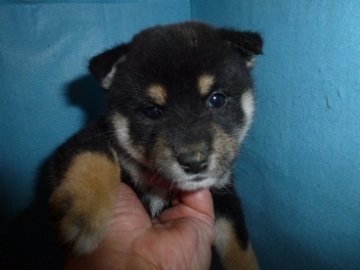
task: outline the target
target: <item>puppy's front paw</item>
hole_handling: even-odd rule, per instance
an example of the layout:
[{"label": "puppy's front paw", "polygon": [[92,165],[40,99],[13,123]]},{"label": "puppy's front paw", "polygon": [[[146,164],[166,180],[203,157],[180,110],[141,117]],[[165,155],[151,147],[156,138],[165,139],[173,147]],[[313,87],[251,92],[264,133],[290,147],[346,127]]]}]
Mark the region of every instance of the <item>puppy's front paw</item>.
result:
[{"label": "puppy's front paw", "polygon": [[120,177],[120,170],[118,164],[109,160],[106,156],[89,152],[75,156],[60,184],[55,190],[50,199],[50,206],[53,214],[57,220],[56,222],[60,240],[62,244],[70,248],[71,252],[76,255],[86,254],[91,252],[96,248],[103,238],[112,216],[112,212],[115,201],[117,189]]},{"label": "puppy's front paw", "polygon": [[[102,239],[106,230],[107,225],[111,218],[111,208],[100,204],[96,205],[88,200],[88,201],[82,197],[67,194],[61,191],[57,191],[53,196],[51,201],[53,210],[54,211],[62,216],[56,223],[60,242],[68,248],[76,255],[86,254],[92,252],[98,245]],[[59,209],[60,206],[63,209]]]}]

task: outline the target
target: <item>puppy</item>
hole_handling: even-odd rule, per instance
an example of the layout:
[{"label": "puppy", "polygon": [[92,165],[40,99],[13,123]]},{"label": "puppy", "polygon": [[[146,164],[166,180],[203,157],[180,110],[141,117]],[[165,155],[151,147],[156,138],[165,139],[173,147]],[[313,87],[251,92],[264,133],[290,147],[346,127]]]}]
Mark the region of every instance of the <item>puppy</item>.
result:
[{"label": "puppy", "polygon": [[254,109],[252,80],[250,73],[256,55],[260,54],[262,49],[262,39],[257,33],[218,29],[194,21],[178,24],[149,28],[136,35],[131,42],[118,46],[94,57],[89,64],[90,71],[106,91],[108,107],[104,117],[81,131],[65,143],[53,156],[50,167],[50,177],[55,186],[50,199],[50,208],[55,217],[60,239],[76,254],[85,254],[94,250],[102,239],[111,217],[119,181],[124,181],[135,190],[150,215],[154,217],[169,206],[173,193],[178,190],[191,191],[208,187],[212,192],[216,217],[216,231],[217,237],[214,248],[214,258],[219,258],[224,269],[259,269],[250,244],[239,199],[234,189],[231,169],[242,141],[251,123]]}]

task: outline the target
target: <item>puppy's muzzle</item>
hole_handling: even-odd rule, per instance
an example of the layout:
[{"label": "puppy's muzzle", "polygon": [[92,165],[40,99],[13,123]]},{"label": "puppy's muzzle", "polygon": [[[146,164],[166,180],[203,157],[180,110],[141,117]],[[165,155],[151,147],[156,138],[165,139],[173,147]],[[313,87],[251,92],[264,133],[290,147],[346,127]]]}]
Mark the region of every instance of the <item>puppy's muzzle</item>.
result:
[{"label": "puppy's muzzle", "polygon": [[207,151],[203,149],[202,151],[184,151],[177,156],[177,160],[181,167],[186,173],[191,174],[197,174],[206,170],[208,166],[208,151]]}]

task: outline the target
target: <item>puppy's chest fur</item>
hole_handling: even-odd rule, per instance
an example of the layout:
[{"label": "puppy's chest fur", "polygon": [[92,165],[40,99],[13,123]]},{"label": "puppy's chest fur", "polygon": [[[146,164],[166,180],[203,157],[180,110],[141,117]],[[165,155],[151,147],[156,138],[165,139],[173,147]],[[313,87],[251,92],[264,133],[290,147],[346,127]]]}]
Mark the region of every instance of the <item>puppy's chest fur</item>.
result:
[{"label": "puppy's chest fur", "polygon": [[148,213],[151,217],[155,217],[166,208],[170,206],[171,200],[174,196],[175,190],[171,190],[170,186],[162,182],[160,184],[158,179],[154,179],[158,176],[151,174],[147,173],[146,170],[139,165],[130,165],[130,171],[125,164],[125,167],[120,161],[120,167],[122,167],[121,180],[131,186],[132,188],[140,199]]}]

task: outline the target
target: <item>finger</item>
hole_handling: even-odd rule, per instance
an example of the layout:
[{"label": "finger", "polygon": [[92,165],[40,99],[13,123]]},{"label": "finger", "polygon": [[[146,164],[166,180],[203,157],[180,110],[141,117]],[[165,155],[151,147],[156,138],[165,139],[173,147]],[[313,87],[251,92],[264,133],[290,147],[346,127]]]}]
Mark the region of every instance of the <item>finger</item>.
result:
[{"label": "finger", "polygon": [[192,218],[199,219],[207,223],[212,226],[214,222],[214,214],[212,198],[211,193],[207,190],[202,190],[194,192],[188,193],[184,193],[180,194],[179,201],[176,205],[166,210],[158,217],[158,221],[164,223],[184,218]]},{"label": "finger", "polygon": [[151,220],[146,211],[143,205],[133,190],[126,184],[121,182],[119,185],[115,208],[114,210],[113,223],[119,224],[124,230],[128,227],[131,229],[137,226],[142,227],[151,227]]},{"label": "finger", "polygon": [[183,204],[198,212],[199,212],[211,217],[214,217],[214,213],[212,196],[209,190],[205,189],[194,192],[189,192],[183,193],[180,195],[180,199]]}]

